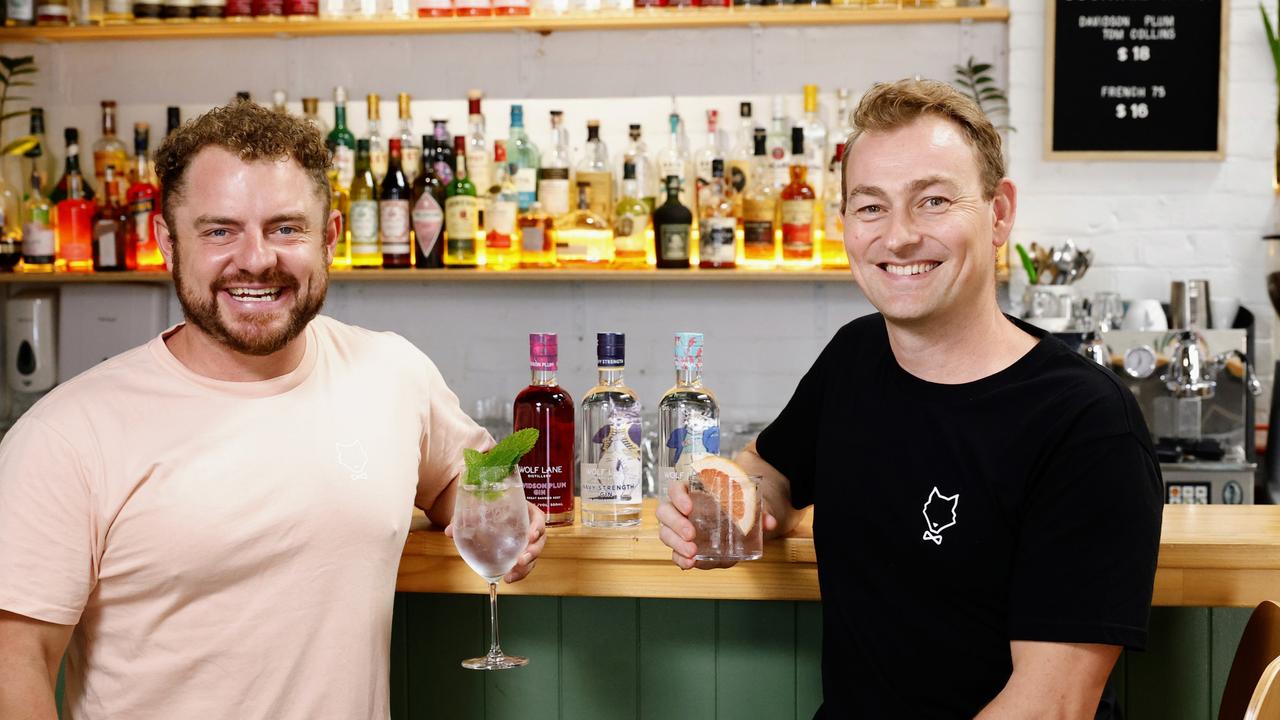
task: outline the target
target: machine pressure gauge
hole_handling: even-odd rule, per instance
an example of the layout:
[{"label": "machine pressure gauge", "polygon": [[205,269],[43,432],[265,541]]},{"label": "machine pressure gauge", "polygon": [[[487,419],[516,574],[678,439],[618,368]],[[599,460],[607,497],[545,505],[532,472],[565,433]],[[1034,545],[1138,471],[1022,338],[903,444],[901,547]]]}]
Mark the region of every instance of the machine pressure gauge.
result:
[{"label": "machine pressure gauge", "polygon": [[1145,379],[1151,376],[1156,369],[1157,357],[1152,347],[1147,344],[1127,349],[1123,356],[1123,365],[1126,372],[1130,377],[1137,379]]}]

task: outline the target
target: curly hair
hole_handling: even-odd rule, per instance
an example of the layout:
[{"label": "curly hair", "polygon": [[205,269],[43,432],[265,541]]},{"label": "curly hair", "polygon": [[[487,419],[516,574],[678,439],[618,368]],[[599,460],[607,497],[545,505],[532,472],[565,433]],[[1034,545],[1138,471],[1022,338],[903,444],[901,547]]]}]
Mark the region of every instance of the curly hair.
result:
[{"label": "curly hair", "polygon": [[162,141],[155,156],[155,169],[163,190],[161,211],[168,226],[174,228],[173,208],[181,201],[185,186],[185,172],[195,156],[206,147],[220,147],[246,161],[291,159],[298,163],[312,180],[316,194],[327,214],[331,201],[331,191],[327,175],[332,160],[324,139],[315,127],[299,118],[271,110],[249,101],[239,100],[229,105],[218,107],[184,124]]},{"label": "curly hair", "polygon": [[975,102],[945,82],[921,79],[904,79],[896,82],[877,84],[863,96],[852,116],[853,131],[846,143],[846,150],[841,160],[842,198],[841,207],[843,213],[848,196],[847,165],[853,144],[862,133],[868,131],[881,132],[899,129],[928,114],[952,121],[960,128],[974,152],[978,166],[984,199],[991,200],[1006,172],[1001,139],[990,120]]}]

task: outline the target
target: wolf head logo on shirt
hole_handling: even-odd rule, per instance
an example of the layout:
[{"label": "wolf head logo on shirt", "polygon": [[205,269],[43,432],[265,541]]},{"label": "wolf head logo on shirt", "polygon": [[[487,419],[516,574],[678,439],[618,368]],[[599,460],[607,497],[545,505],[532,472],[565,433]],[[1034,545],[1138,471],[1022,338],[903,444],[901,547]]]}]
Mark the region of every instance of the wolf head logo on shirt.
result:
[{"label": "wolf head logo on shirt", "polygon": [[351,480],[364,480],[368,477],[365,471],[368,460],[367,454],[361,441],[357,440],[351,443],[336,443],[338,463],[351,472]]},{"label": "wolf head logo on shirt", "polygon": [[951,496],[942,495],[935,485],[923,507],[923,514],[926,521],[926,530],[921,539],[932,541],[936,545],[941,545],[943,539],[941,533],[948,528],[956,524],[959,492]]}]

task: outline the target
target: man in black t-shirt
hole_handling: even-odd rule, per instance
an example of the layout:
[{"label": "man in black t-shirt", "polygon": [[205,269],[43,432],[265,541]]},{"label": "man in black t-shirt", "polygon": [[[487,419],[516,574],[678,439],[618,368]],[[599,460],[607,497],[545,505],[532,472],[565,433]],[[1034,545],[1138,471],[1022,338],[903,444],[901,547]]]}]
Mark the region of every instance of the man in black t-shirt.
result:
[{"label": "man in black t-shirt", "polygon": [[[879,313],[852,321],[838,332],[802,380],[780,416],[736,460],[762,479],[766,530],[775,536],[793,529],[811,505],[824,619],[822,718],[1115,718],[1102,689],[1122,648],[1144,645],[1160,535],[1162,484],[1147,428],[1132,395],[1109,371],[1077,355],[1059,341],[1000,312],[995,294],[995,252],[1008,240],[1016,210],[1016,189],[1005,175],[1000,137],[975,103],[941,82],[908,80],[874,87],[860,103],[842,169],[846,245],[855,279]],[[662,537],[680,568],[695,568],[690,497],[678,483],[658,512]]]}]

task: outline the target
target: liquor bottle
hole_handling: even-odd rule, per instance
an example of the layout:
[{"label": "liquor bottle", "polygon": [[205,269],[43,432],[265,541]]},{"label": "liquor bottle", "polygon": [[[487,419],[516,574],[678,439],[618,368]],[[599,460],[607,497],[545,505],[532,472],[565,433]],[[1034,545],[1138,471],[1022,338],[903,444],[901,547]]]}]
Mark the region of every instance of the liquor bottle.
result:
[{"label": "liquor bottle", "polygon": [[351,14],[351,9],[347,0],[322,0],[319,4],[319,15],[321,19],[332,20],[346,20]]},{"label": "liquor bottle", "polygon": [[56,204],[55,237],[58,257],[57,264],[63,269],[73,272],[90,272],[93,268],[93,252],[92,229],[96,207],[93,202],[85,198],[83,178],[77,170],[67,176],[66,198]]},{"label": "liquor bottle", "polygon": [[128,227],[131,219],[127,210],[117,199],[120,195],[119,184],[114,167],[110,165],[106,167],[103,190],[101,195],[102,203],[97,212],[92,228],[92,266],[94,271],[122,271],[128,268],[127,259],[129,254],[127,246]]},{"label": "liquor bottle", "polygon": [[165,264],[155,236],[154,219],[159,213],[158,200],[159,190],[151,181],[151,170],[148,152],[149,138],[149,124],[139,122],[134,127],[135,163],[132,180],[126,194],[129,219],[126,246],[130,252],[126,264],[130,269],[147,270],[164,270]]},{"label": "liquor bottle", "polygon": [[245,22],[253,20],[253,5],[252,0],[226,0],[224,12],[224,20],[231,22]]},{"label": "liquor bottle", "polygon": [[677,113],[673,112],[668,117],[669,132],[668,143],[659,154],[657,159],[658,171],[663,183],[663,193],[668,177],[676,177],[680,188],[680,199],[688,208],[693,206],[694,198],[689,158],[682,139],[681,120]]},{"label": "liquor bottle", "polygon": [[482,208],[487,204],[487,196],[492,184],[492,169],[487,143],[485,118],[481,111],[482,91],[472,89],[468,94],[468,129],[466,139],[466,165],[471,181],[480,195],[480,204]]},{"label": "liquor bottle", "polygon": [[846,145],[842,140],[837,144],[827,172],[823,201],[823,232],[820,256],[820,260],[822,268],[849,268],[849,263],[844,244],[843,214],[841,210],[842,192],[842,184],[840,176],[841,162]]},{"label": "liquor bottle", "polygon": [[635,164],[629,161],[624,163],[621,196],[614,213],[614,265],[620,267],[644,267],[648,264],[651,211],[648,204],[641,198]]},{"label": "liquor bottle", "polygon": [[754,134],[755,128],[752,118],[752,103],[743,101],[739,107],[740,120],[736,137],[726,159],[726,180],[732,188],[736,211],[741,214],[745,192],[751,180],[751,173],[754,162]]},{"label": "liquor bottle", "polygon": [[540,154],[537,148],[528,137],[525,131],[523,120],[523,109],[521,104],[512,104],[510,112],[510,126],[507,144],[508,161],[514,169],[513,178],[518,196],[519,208],[521,212],[528,210],[537,199],[537,175],[540,163]]},{"label": "liquor bottle", "polygon": [[66,155],[64,163],[64,172],[50,195],[50,202],[56,206],[63,200],[69,197],[69,179],[74,175],[81,179],[81,192],[83,199],[91,201],[95,198],[91,187],[84,183],[79,158],[78,129],[73,127],[64,129],[64,136],[66,147]]},{"label": "liquor bottle", "polygon": [[455,14],[461,17],[486,16],[492,15],[492,6],[490,0],[454,0]]},{"label": "liquor bottle", "polygon": [[486,266],[494,269],[505,270],[516,267],[519,263],[520,245],[517,239],[517,220],[519,212],[519,197],[512,177],[515,165],[508,163],[506,144],[500,140],[495,142],[494,161],[494,184],[490,191],[488,207],[486,214],[485,243]]},{"label": "liquor bottle", "polygon": [[480,208],[474,183],[470,177],[465,145],[466,139],[462,136],[456,136],[454,150],[457,167],[454,179],[446,186],[445,219],[445,239],[444,266],[449,267],[474,267],[480,264],[482,245],[476,242],[480,231]]},{"label": "liquor bottle", "polygon": [[808,84],[804,86],[804,117],[798,124],[804,131],[805,160],[808,180],[818,198],[823,197],[825,173],[827,168],[827,129],[819,114],[818,105],[818,89],[816,85]]},{"label": "liquor bottle", "polygon": [[609,166],[609,160],[607,148],[599,135],[600,125],[598,120],[589,120],[587,124],[588,138],[575,172],[575,184],[580,187],[584,182],[587,186],[587,195],[591,211],[608,221],[612,215],[613,205],[613,178]]},{"label": "liquor bottle", "polygon": [[439,119],[433,119],[433,127],[431,160],[435,174],[446,187],[454,180],[454,169],[456,162],[453,147],[453,139],[447,128],[447,120]]},{"label": "liquor bottle", "polygon": [[379,204],[379,229],[383,268],[407,268],[412,266],[413,253],[411,241],[411,207],[412,191],[401,166],[401,151],[399,138],[393,138],[390,143],[387,172],[380,186],[381,190]]},{"label": "liquor bottle", "polygon": [[37,171],[33,170],[31,181],[31,187],[23,208],[23,242],[22,246],[23,258],[22,270],[30,272],[50,272],[54,270],[56,258],[56,250],[53,226],[53,206],[43,195]]},{"label": "liquor bottle", "polygon": [[797,126],[792,129],[792,163],[790,167],[790,183],[780,192],[780,213],[782,236],[782,263],[784,267],[803,268],[812,267],[816,259],[814,241],[814,208],[816,197],[812,187],[806,182],[807,168],[804,150],[804,130]]},{"label": "liquor bottle", "polygon": [[520,16],[529,15],[531,11],[529,0],[493,0],[493,14],[501,16]]},{"label": "liquor bottle", "polygon": [[666,180],[666,201],[655,211],[653,219],[655,244],[656,264],[657,268],[682,268],[686,269],[690,267],[692,213],[689,208],[682,204],[679,196],[681,188],[680,179],[671,174]]},{"label": "liquor bottle", "polygon": [[8,0],[5,4],[6,15],[3,26],[10,27],[27,27],[35,24],[35,0]]},{"label": "liquor bottle", "polygon": [[280,89],[272,90],[272,110],[278,113],[288,115],[287,98],[287,94],[285,90]]},{"label": "liquor bottle", "polygon": [[624,383],[625,337],[623,333],[597,333],[598,381],[582,400],[582,466],[579,475],[582,502],[581,513],[583,525],[590,527],[626,527],[639,525],[642,499],[642,406],[635,392]]},{"label": "liquor bottle", "polygon": [[350,186],[349,202],[351,264],[353,268],[377,268],[382,266],[383,256],[379,246],[379,226],[378,185],[370,168],[368,140],[362,139],[357,142],[353,175],[354,179]]},{"label": "liquor bottle", "polygon": [[346,109],[347,95],[345,87],[339,86],[334,89],[334,127],[327,137],[326,143],[332,156],[339,186],[349,190],[355,177],[355,158],[356,142],[354,136],[346,125]]},{"label": "liquor bottle", "polygon": [[68,0],[41,0],[37,6],[35,24],[39,26],[65,26],[71,24],[71,14]]},{"label": "liquor bottle", "polygon": [[558,110],[551,110],[550,117],[552,140],[552,150],[543,159],[538,175],[538,198],[543,210],[553,218],[557,218],[569,212],[570,165],[568,131],[563,126],[563,113]]},{"label": "liquor bottle", "polygon": [[725,183],[723,160],[715,159],[712,168],[712,179],[699,208],[700,217],[699,230],[699,268],[735,268],[737,252],[737,235],[738,217],[734,209],[732,188]]},{"label": "liquor bottle", "polygon": [[376,180],[381,183],[388,170],[388,146],[387,139],[381,134],[380,111],[380,98],[377,94],[371,93],[367,97],[367,136],[370,146],[370,166]]},{"label": "liquor bottle", "polygon": [[[443,244],[439,242],[444,223],[445,186],[436,175],[430,158],[423,154],[420,163],[420,171],[414,183],[414,201],[412,217],[415,240],[415,266],[421,268],[438,268],[443,266]],[[423,147],[429,145],[429,136],[423,136]]]},{"label": "liquor bottle", "polygon": [[556,254],[557,262],[563,266],[599,266],[611,263],[614,256],[613,233],[606,220],[591,208],[590,187],[587,181],[578,181],[577,186],[577,209],[556,219],[555,224]]},{"label": "liquor bottle", "polygon": [[718,455],[720,442],[720,413],[715,394],[705,387],[702,380],[704,337],[702,333],[680,332],[675,334],[674,361],[676,376],[675,385],[664,394],[659,404],[658,489],[659,501],[667,500],[670,485],[678,481],[687,483],[692,473],[692,464],[703,455]]},{"label": "liquor bottle", "polygon": [[23,222],[20,214],[24,207],[19,198],[19,194],[0,178],[0,271],[10,272],[21,262],[23,253],[22,228]]},{"label": "liquor bottle", "polygon": [[706,115],[707,119],[707,137],[702,147],[694,154],[694,165],[696,180],[696,205],[694,209],[700,212],[701,205],[705,200],[704,196],[712,180],[712,168],[714,161],[719,160],[723,163],[726,155],[718,126],[718,110],[708,110]]},{"label": "liquor bottle", "polygon": [[328,173],[331,195],[331,211],[337,211],[341,217],[341,227],[334,248],[330,264],[331,269],[346,270],[351,269],[350,221],[350,199],[349,192],[338,186],[336,180],[336,174]]},{"label": "liquor bottle", "polygon": [[242,102],[249,103],[253,102],[250,91],[237,91],[234,98],[234,102]]},{"label": "liquor bottle", "polygon": [[130,0],[106,0],[105,4],[105,11],[103,20],[104,24],[125,24],[133,22],[133,17]]},{"label": "liquor bottle", "polygon": [[634,123],[629,125],[629,142],[620,159],[618,165],[617,181],[620,187],[624,180],[625,166],[628,162],[634,166],[634,170],[638,196],[646,203],[650,214],[656,209],[656,194],[657,183],[651,161],[649,160],[647,146],[642,137],[642,128],[640,124]]},{"label": "liquor bottle", "polygon": [[421,18],[450,17],[454,15],[454,10],[452,0],[416,0],[417,16]]},{"label": "liquor bottle", "polygon": [[[95,177],[100,190],[105,182],[105,170],[108,165],[114,167],[116,177],[123,177],[127,171],[127,149],[123,142],[119,140],[116,134],[116,101],[102,101],[102,135],[93,147]],[[124,200],[122,196],[113,199],[118,203]]]},{"label": "liquor bottle", "polygon": [[852,112],[850,106],[850,91],[846,88],[841,88],[836,91],[837,101],[836,120],[833,138],[837,142],[847,143],[853,133],[852,118]]},{"label": "liquor bottle", "polygon": [[742,263],[745,267],[758,268],[772,268],[777,264],[780,252],[776,221],[778,202],[778,192],[772,181],[766,147],[766,130],[757,127],[754,134],[754,162],[751,181],[743,200],[742,227],[743,240]]},{"label": "liquor bottle", "polygon": [[518,461],[526,499],[546,513],[546,526],[572,525],[574,516],[575,406],[573,399],[558,383],[556,377],[558,362],[557,334],[532,332],[529,336],[531,383],[516,396],[513,405],[513,432],[532,427],[539,430],[539,437],[532,450]]},{"label": "liquor bottle", "polygon": [[226,4],[227,0],[197,0],[193,12],[194,21],[203,23],[220,22],[224,19]]},{"label": "liquor bottle", "polygon": [[31,178],[39,178],[41,191],[48,186],[56,169],[53,163],[53,152],[46,136],[43,109],[36,107],[30,109],[29,133],[36,138],[36,144],[23,155],[31,160]]},{"label": "liquor bottle", "polygon": [[163,3],[158,0],[134,0],[132,7],[132,14],[135,22],[140,23],[159,23],[163,18]]},{"label": "liquor bottle", "polygon": [[554,224],[554,218],[543,211],[540,203],[535,201],[530,208],[519,215],[517,221],[519,229],[521,249],[520,260],[520,268],[550,268],[556,266],[556,254]]},{"label": "liquor bottle", "polygon": [[184,23],[191,22],[194,17],[194,0],[165,0],[163,15],[165,21],[171,23]]},{"label": "liquor bottle", "polygon": [[181,117],[180,108],[176,106],[168,106],[166,110],[167,125],[166,130],[166,138],[181,126]]},{"label": "liquor bottle", "polygon": [[773,183],[775,187],[780,189],[788,183],[789,173],[789,152],[790,124],[785,114],[785,102],[781,96],[774,96],[772,103],[772,117],[771,124],[767,137],[767,147]]},{"label": "liquor bottle", "polygon": [[398,93],[398,104],[399,134],[401,145],[402,169],[411,185],[415,183],[421,169],[422,148],[418,144],[414,134],[411,110],[411,99],[409,93]]},{"label": "liquor bottle", "polygon": [[303,120],[308,124],[315,128],[324,137],[328,137],[329,129],[318,113],[318,105],[319,99],[314,97],[302,97]]}]

